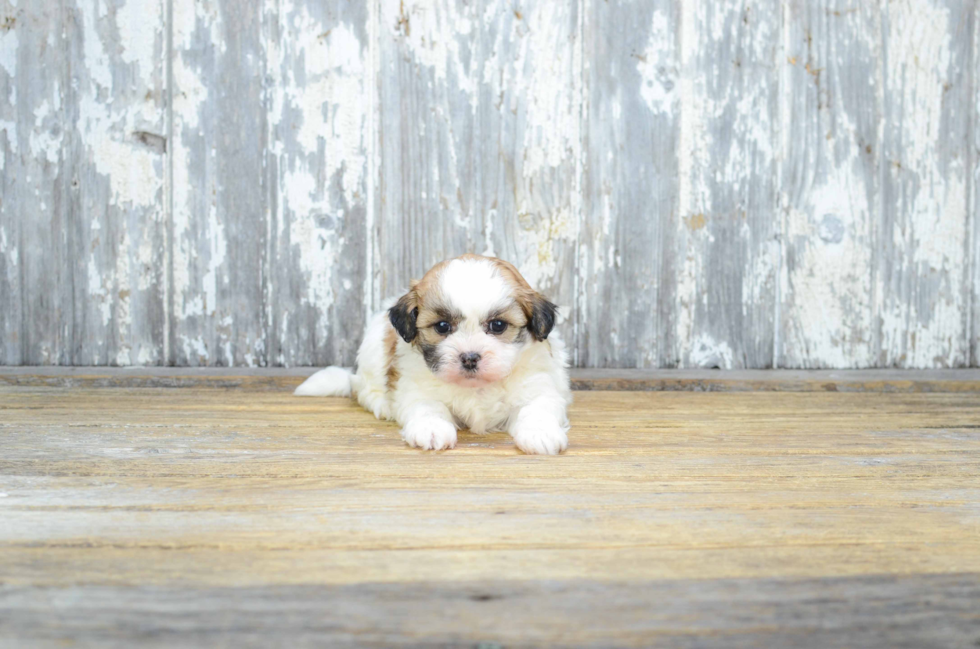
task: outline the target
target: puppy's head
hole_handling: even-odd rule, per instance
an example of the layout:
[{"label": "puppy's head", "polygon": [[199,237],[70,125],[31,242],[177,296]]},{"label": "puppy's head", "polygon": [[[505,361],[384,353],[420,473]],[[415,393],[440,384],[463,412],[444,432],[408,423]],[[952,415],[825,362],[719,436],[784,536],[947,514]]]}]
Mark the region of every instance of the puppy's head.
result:
[{"label": "puppy's head", "polygon": [[557,307],[531,288],[514,266],[501,260],[475,255],[465,255],[436,265],[389,310],[389,321],[402,338],[419,349],[431,371],[440,378],[454,384],[476,387],[504,379],[509,375],[525,346],[547,338],[555,323]]}]

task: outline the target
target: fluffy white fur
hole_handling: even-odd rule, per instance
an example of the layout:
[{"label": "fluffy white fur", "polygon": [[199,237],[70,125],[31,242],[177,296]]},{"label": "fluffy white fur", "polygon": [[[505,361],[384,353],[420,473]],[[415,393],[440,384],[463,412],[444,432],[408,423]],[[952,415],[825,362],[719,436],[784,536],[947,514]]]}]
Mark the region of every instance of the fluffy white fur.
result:
[{"label": "fluffy white fur", "polygon": [[[402,426],[401,435],[408,446],[434,450],[454,448],[459,428],[479,434],[498,431],[509,433],[524,453],[556,454],[568,448],[566,407],[571,401],[565,346],[558,332],[552,330],[545,341],[526,334],[519,341],[506,342],[488,332],[481,323],[496,309],[515,302],[514,287],[491,260],[472,256],[451,261],[438,275],[438,292],[462,317],[457,328],[438,345],[439,365],[435,371],[427,364],[418,346],[394,335],[387,310],[375,315],[368,325],[358,353],[356,372],[332,366],[311,376],[294,393],[303,396],[346,396],[353,393],[361,405],[380,419],[394,419]],[[461,353],[480,353],[479,371],[465,371],[458,360]],[[392,340],[396,340],[391,357]]]}]

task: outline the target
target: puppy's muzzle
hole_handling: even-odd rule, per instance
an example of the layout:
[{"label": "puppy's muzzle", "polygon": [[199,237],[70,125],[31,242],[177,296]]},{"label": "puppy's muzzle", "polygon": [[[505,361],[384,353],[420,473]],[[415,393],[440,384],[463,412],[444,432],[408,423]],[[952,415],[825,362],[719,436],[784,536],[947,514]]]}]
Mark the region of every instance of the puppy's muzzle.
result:
[{"label": "puppy's muzzle", "polygon": [[465,353],[460,355],[460,360],[462,367],[466,370],[471,372],[476,370],[479,362],[481,358],[480,354],[473,352]]}]

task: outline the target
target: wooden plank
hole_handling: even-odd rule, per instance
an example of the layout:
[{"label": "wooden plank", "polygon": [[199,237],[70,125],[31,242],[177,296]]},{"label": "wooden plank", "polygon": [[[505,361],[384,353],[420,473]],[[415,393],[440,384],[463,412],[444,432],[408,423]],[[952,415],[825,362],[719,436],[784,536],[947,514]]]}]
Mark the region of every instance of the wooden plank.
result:
[{"label": "wooden plank", "polygon": [[196,366],[263,365],[269,363],[266,303],[268,289],[269,171],[267,166],[268,118],[266,102],[263,9],[258,3],[242,3],[231,0],[172,0],[173,32],[172,73],[173,83],[172,218],[169,314],[169,364]]},{"label": "wooden plank", "polygon": [[882,3],[882,25],[884,41],[884,109],[882,209],[879,240],[879,314],[881,333],[881,365],[905,367],[954,367],[969,364],[968,308],[971,282],[967,273],[969,255],[968,178],[971,89],[971,24],[975,3],[968,0],[947,0],[917,3]]},{"label": "wooden plank", "polygon": [[269,155],[274,197],[270,235],[271,295],[269,301],[270,338],[269,362],[278,365],[353,365],[365,321],[364,287],[367,274],[367,201],[370,185],[371,87],[376,75],[368,53],[368,3],[306,1],[282,5],[275,3],[268,20],[274,23],[266,50],[270,75],[271,113],[269,118],[272,140]]},{"label": "wooden plank", "polygon": [[739,368],[773,366],[775,289],[780,248],[777,241],[773,126],[777,112],[778,85],[775,59],[780,40],[781,3],[770,0],[750,5],[730,0],[723,2],[681,2],[682,64],[680,76],[679,213],[664,235],[663,249],[673,251],[663,274],[671,286],[660,285],[672,298],[664,344],[671,350],[662,360],[663,366]]},{"label": "wooden plank", "polygon": [[213,646],[216,641],[232,646],[266,646],[270,645],[350,647],[459,646],[496,647],[533,646],[788,647],[969,647],[980,634],[975,604],[980,595],[980,574],[947,575],[880,576],[856,578],[662,581],[631,583],[598,583],[581,581],[372,584],[349,586],[299,586],[178,589],[119,586],[79,586],[57,589],[0,587],[0,641],[10,644],[70,642],[103,646]]},{"label": "wooden plank", "polygon": [[12,3],[7,0],[0,5],[0,137],[2,172],[0,203],[0,364],[48,364],[71,363],[73,281],[67,261],[74,252],[71,241],[72,230],[67,217],[71,178],[65,154],[69,141],[64,112],[70,97],[67,52],[62,36],[65,28],[61,7],[47,3]]},{"label": "wooden plank", "polygon": [[976,635],[980,558],[976,476],[980,466],[980,405],[974,395],[765,394],[757,393],[579,393],[572,409],[572,448],[562,458],[522,457],[504,435],[475,436],[464,432],[455,451],[429,454],[404,447],[393,424],[380,422],[344,399],[296,399],[286,394],[204,390],[61,390],[0,387],[4,449],[0,461],[0,643],[51,643],[68,636],[81,643],[127,646],[135,639],[171,646],[228,642],[358,644],[495,642],[504,644],[650,645],[653,639],[698,646],[824,646],[833,639],[848,646],[955,645]]},{"label": "wooden plank", "polygon": [[[579,4],[534,0],[516,5],[480,0],[382,2],[380,17],[380,170],[382,182],[378,241],[381,297],[396,296],[434,263],[468,251],[498,256],[514,262],[532,285],[549,295],[567,317],[574,302],[574,258],[581,204],[580,173],[581,50]],[[562,323],[566,336],[573,331]]]},{"label": "wooden plank", "polygon": [[705,392],[714,391],[813,392],[869,392],[902,393],[957,392],[980,393],[980,373],[970,370],[848,370],[826,371],[802,370],[735,370],[722,372],[701,370],[647,370],[643,371],[608,369],[578,369],[571,372],[573,390],[646,391],[684,391]]},{"label": "wooden plank", "polygon": [[21,39],[29,36],[30,32],[25,28],[16,29],[16,7],[5,1],[0,14],[0,24],[7,26],[0,31],[0,173],[0,262],[0,304],[5,305],[0,311],[0,365],[19,364],[22,360],[22,325],[23,321],[20,273],[20,250],[18,244],[21,221],[16,217],[17,207],[16,193],[18,173],[13,169],[14,164],[21,165],[18,153],[20,144],[19,137],[17,106],[17,69],[20,58]]},{"label": "wooden plank", "polygon": [[972,201],[972,227],[973,241],[971,262],[972,266],[972,281],[971,346],[971,367],[980,367],[980,74],[976,71],[980,63],[980,5],[976,5],[973,17],[973,58],[970,67],[974,91],[972,115],[973,148],[972,153],[973,166],[971,187]]},{"label": "wooden plank", "polygon": [[586,24],[588,110],[585,191],[586,200],[578,264],[580,280],[576,317],[579,321],[576,364],[588,367],[655,367],[673,364],[671,352],[661,349],[664,321],[673,307],[667,271],[673,251],[663,246],[664,231],[677,218],[677,149],[679,128],[678,73],[680,64],[678,14],[675,2],[591,2]]},{"label": "wooden plank", "polygon": [[875,302],[876,240],[880,195],[882,92],[880,9],[878,3],[851,3],[829,0],[817,3],[791,3],[786,5],[784,30],[785,60],[778,60],[783,88],[781,139],[780,189],[784,223],[779,313],[780,338],[776,361],[780,367],[874,367],[879,355]]},{"label": "wooden plank", "polygon": [[65,4],[66,32],[65,43],[68,48],[70,98],[66,106],[66,171],[71,177],[71,195],[66,207],[66,228],[71,248],[65,262],[65,271],[72,280],[72,308],[61,315],[71,322],[72,337],[70,354],[64,362],[76,365],[159,365],[165,362],[164,336],[165,250],[165,165],[167,141],[166,118],[167,93],[165,69],[166,40],[165,5],[161,0],[129,0],[109,4],[75,0]]},{"label": "wooden plank", "polygon": [[274,584],[559,579],[618,581],[945,573],[980,570],[976,476],[980,466],[979,403],[973,394],[784,393],[778,400],[764,393],[578,393],[572,412],[572,449],[561,458],[521,456],[506,435],[477,436],[463,432],[456,451],[436,454],[407,450],[392,423],[380,422],[345,399],[296,399],[284,393],[202,390],[66,390],[2,388],[4,453],[0,461],[0,566],[6,585],[124,584],[217,586]]},{"label": "wooden plank", "polygon": [[[711,370],[657,370],[571,369],[571,385],[574,390],[603,391],[681,391],[704,392],[726,391],[807,392],[973,393],[980,393],[980,371],[963,369],[944,370],[735,370],[722,372]],[[0,385],[26,387],[95,388],[212,388],[291,391],[311,374],[311,368],[106,368],[50,366],[40,367],[0,367]]]}]

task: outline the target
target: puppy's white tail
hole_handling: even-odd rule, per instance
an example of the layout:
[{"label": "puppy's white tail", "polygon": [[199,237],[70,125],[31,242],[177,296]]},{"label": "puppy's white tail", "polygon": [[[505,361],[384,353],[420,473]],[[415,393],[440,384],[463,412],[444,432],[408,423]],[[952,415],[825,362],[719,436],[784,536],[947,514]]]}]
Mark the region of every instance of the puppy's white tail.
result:
[{"label": "puppy's white tail", "polygon": [[352,369],[331,366],[317,372],[311,376],[293,391],[295,396],[314,396],[318,397],[333,396],[351,396],[351,383]]}]

